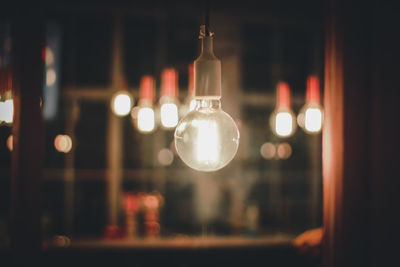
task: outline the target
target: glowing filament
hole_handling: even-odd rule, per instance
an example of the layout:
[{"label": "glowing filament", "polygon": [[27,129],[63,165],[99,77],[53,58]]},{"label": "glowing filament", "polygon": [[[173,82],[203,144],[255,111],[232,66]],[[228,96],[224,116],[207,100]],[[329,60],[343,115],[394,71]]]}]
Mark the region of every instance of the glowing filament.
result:
[{"label": "glowing filament", "polygon": [[308,108],[305,113],[305,129],[310,132],[318,132],[321,130],[322,126],[322,113],[320,109],[316,108]]},{"label": "glowing filament", "polygon": [[148,107],[143,107],[139,109],[137,117],[138,123],[138,129],[143,132],[150,132],[154,129],[155,125],[155,118],[153,109]]},{"label": "glowing filament", "polygon": [[288,136],[292,133],[293,129],[293,120],[292,115],[288,112],[280,112],[276,114],[275,129],[276,133],[280,136]]},{"label": "glowing filament", "polygon": [[166,103],[161,105],[161,122],[163,126],[167,128],[171,128],[175,127],[178,123],[178,109],[176,105],[177,104],[170,103]]},{"label": "glowing filament", "polygon": [[198,131],[197,132],[197,136],[196,141],[197,145],[196,154],[198,160],[210,164],[215,164],[220,156],[218,150],[219,142],[219,138],[217,130],[217,125],[214,121],[200,120],[193,120],[193,125],[197,126]]}]

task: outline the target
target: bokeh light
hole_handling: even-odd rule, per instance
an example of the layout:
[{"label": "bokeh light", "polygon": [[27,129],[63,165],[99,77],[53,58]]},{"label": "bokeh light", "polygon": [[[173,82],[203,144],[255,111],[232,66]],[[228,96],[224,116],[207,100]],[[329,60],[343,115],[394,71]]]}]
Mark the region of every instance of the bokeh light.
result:
[{"label": "bokeh light", "polygon": [[280,159],[287,159],[291,156],[292,152],[292,149],[290,144],[285,142],[278,145],[277,150],[277,154]]},{"label": "bokeh light", "polygon": [[161,105],[161,122],[163,127],[168,128],[175,128],[178,123],[179,118],[178,117],[178,109],[176,104],[172,103],[166,103]]},{"label": "bokeh light", "polygon": [[143,107],[138,110],[137,119],[137,123],[138,129],[142,132],[150,132],[154,130],[155,126],[155,117],[154,110],[151,108],[147,107]]},{"label": "bokeh light", "polygon": [[292,115],[288,112],[279,112],[276,114],[275,123],[275,132],[280,136],[284,137],[289,136],[292,134],[293,130],[293,120]]},{"label": "bokeh light", "polygon": [[260,151],[261,156],[265,159],[270,159],[274,158],[276,153],[276,149],[275,145],[269,142],[266,142],[261,146]]},{"label": "bokeh light", "polygon": [[174,155],[172,151],[171,150],[167,148],[162,148],[158,153],[158,161],[159,161],[161,165],[166,166],[171,165],[174,159]]},{"label": "bokeh light", "polygon": [[56,150],[59,152],[67,153],[71,151],[72,147],[72,140],[70,136],[66,135],[57,135],[54,141],[54,145]]},{"label": "bokeh light", "polygon": [[124,116],[128,115],[131,111],[132,105],[132,98],[128,92],[118,92],[113,96],[111,104],[113,113],[118,116]]}]

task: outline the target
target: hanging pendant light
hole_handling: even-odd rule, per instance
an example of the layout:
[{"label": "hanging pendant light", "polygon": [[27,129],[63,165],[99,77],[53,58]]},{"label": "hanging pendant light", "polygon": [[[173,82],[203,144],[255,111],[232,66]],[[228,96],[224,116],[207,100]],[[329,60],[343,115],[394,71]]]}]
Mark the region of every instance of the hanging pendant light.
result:
[{"label": "hanging pendant light", "polygon": [[155,127],[155,114],[153,104],[155,95],[154,91],[155,85],[154,79],[151,75],[146,75],[141,78],[139,93],[139,100],[137,108],[135,109],[137,113],[134,117],[135,117],[135,124],[138,130],[143,133],[150,133],[154,131]]},{"label": "hanging pendant light", "polygon": [[290,88],[288,84],[284,82],[280,82],[277,86],[276,95],[276,105],[275,109],[270,118],[271,128],[274,134],[280,137],[288,137],[294,134],[296,127],[295,115],[291,109],[290,98]]},{"label": "hanging pendant light", "polygon": [[112,96],[111,103],[111,108],[113,112],[116,116],[123,117],[129,114],[131,111],[133,104],[133,100],[134,102],[132,95],[128,92],[127,88],[122,90],[118,91]]},{"label": "hanging pendant light", "polygon": [[178,123],[179,118],[178,105],[179,107],[178,95],[179,91],[178,90],[178,74],[176,70],[171,68],[163,69],[161,80],[161,97],[159,101],[160,105],[160,114],[161,124],[163,128],[167,129],[171,129],[175,128]]},{"label": "hanging pendant light", "polygon": [[239,145],[239,132],[235,122],[228,114],[221,109],[221,61],[215,57],[213,50],[213,35],[208,28],[208,12],[206,12],[206,23],[205,27],[201,29],[200,34],[202,45],[201,53],[194,63],[194,83],[196,104],[194,110],[188,113],[179,123],[175,131],[175,143],[177,152],[183,162],[193,169],[201,171],[215,171],[220,169],[227,165],[235,156]]},{"label": "hanging pendant light", "polygon": [[302,108],[297,118],[298,123],[301,128],[308,133],[312,134],[316,134],[321,132],[323,121],[323,110],[320,104],[320,93],[319,82],[318,77],[314,76],[309,76],[307,80],[306,97],[306,104]]}]

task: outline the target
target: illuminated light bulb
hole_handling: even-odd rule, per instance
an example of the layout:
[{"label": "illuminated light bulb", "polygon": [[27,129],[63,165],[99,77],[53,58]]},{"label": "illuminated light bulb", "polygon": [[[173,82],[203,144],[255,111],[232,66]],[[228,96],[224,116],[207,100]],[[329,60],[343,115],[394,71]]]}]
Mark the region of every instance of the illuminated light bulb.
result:
[{"label": "illuminated light bulb", "polygon": [[165,69],[162,73],[161,89],[160,108],[161,125],[166,129],[171,129],[175,128],[178,123],[179,119],[178,102],[177,98],[178,96],[178,85],[177,87],[178,79],[178,75],[176,70],[172,69]]},{"label": "illuminated light bulb", "polygon": [[13,101],[12,99],[8,99],[4,101],[1,108],[2,117],[1,119],[7,124],[11,124],[13,121],[14,108]]},{"label": "illuminated light bulb", "polygon": [[321,132],[322,128],[323,120],[323,110],[320,104],[320,96],[319,81],[316,76],[309,76],[307,80],[306,99],[306,103],[301,109],[297,118],[297,121],[300,127],[304,129],[307,133],[314,134]]},{"label": "illuminated light bulb", "polygon": [[113,97],[112,96],[111,106],[113,113],[118,116],[125,116],[129,114],[131,110],[133,100],[130,94],[126,91],[120,91],[116,93],[115,93]]},{"label": "illuminated light bulb", "polygon": [[293,112],[290,107],[290,89],[287,83],[283,82],[280,82],[277,87],[277,92],[276,107],[270,118],[270,122],[272,130],[274,134],[280,137],[287,137],[292,136],[296,129],[296,125],[295,116]]},{"label": "illuminated light bulb", "polygon": [[66,135],[57,135],[54,141],[54,145],[56,150],[59,152],[67,153],[71,151],[72,147],[72,140],[70,136]]},{"label": "illuminated light bulb", "polygon": [[201,32],[202,46],[202,51],[200,55],[196,60],[194,64],[195,95],[196,103],[194,110],[190,111],[179,123],[175,131],[175,144],[177,152],[183,162],[193,169],[201,171],[215,171],[224,167],[233,159],[237,152],[239,144],[239,132],[235,122],[228,114],[221,109],[221,62],[215,56],[213,52],[213,38],[211,35],[205,36],[204,32]]},{"label": "illuminated light bulb", "polygon": [[133,111],[132,109],[132,114],[137,111],[136,120],[136,125],[139,131],[143,133],[148,133],[152,132],[155,128],[155,113],[153,108],[154,96],[154,78],[148,75],[144,75],[141,80],[139,95],[139,101],[138,105],[137,110]]},{"label": "illuminated light bulb", "polygon": [[151,132],[154,130],[155,126],[155,117],[154,110],[151,108],[147,107],[143,107],[138,110],[138,129],[142,132],[146,133]]}]

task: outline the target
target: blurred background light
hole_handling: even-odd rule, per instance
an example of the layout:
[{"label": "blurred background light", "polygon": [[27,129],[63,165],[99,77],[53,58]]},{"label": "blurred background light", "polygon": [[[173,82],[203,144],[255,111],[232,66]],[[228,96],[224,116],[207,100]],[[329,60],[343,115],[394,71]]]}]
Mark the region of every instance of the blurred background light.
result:
[{"label": "blurred background light", "polygon": [[132,105],[132,99],[131,95],[128,92],[122,91],[114,94],[114,95],[111,102],[112,108],[113,113],[118,116],[124,116],[128,115],[131,111]]},{"label": "blurred background light", "polygon": [[164,166],[168,166],[171,165],[174,159],[174,154],[171,150],[167,148],[162,148],[158,153],[158,157],[157,157],[160,164]]},{"label": "blurred background light", "polygon": [[291,156],[292,152],[292,148],[290,144],[286,142],[284,143],[282,143],[277,146],[277,154],[280,159],[287,159]]},{"label": "blurred background light", "polygon": [[276,149],[275,145],[269,142],[266,142],[261,146],[260,151],[261,156],[265,159],[270,159],[274,158],[276,153]]},{"label": "blurred background light", "polygon": [[72,140],[70,136],[66,135],[57,135],[54,141],[54,145],[56,150],[59,152],[67,153],[71,151],[72,147]]}]

